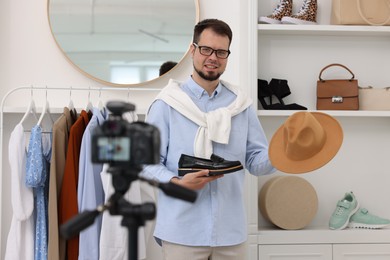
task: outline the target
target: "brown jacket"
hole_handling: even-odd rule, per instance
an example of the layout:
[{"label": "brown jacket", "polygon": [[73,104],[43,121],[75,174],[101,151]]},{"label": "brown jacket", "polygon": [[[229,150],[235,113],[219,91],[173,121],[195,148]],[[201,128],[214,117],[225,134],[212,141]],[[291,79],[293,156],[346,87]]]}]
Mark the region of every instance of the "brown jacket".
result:
[{"label": "brown jacket", "polygon": [[[82,138],[85,129],[92,115],[84,110],[80,112],[80,116],[72,126],[70,130],[67,154],[66,158],[64,175],[60,192],[59,209],[59,225],[63,224],[74,216],[78,214],[77,191],[78,180],[79,160],[80,150]],[[78,260],[79,242],[78,235],[67,241],[66,250],[67,260]]]},{"label": "brown jacket", "polygon": [[[48,259],[53,260],[65,260],[65,240],[59,238],[58,211],[58,205],[59,193],[65,168],[66,155],[68,144],[68,140],[71,127],[77,118],[77,114],[75,110],[71,112],[66,106],[63,110],[63,114],[54,122],[52,130],[52,153],[50,169],[50,176],[48,200]],[[62,256],[60,259],[60,251]]]}]

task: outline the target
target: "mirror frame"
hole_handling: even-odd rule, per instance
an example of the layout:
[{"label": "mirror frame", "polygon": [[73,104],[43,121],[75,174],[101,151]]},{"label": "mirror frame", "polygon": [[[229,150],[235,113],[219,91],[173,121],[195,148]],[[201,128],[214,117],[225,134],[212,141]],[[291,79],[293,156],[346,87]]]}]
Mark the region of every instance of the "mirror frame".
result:
[{"label": "mirror frame", "polygon": [[[47,12],[46,10],[47,15],[48,23],[51,34],[57,46],[64,56],[73,67],[82,74],[87,77],[102,84],[114,87],[121,87],[125,88],[132,87],[141,87],[154,82],[161,78],[161,77],[165,76],[178,67],[182,63],[184,59],[189,56],[190,52],[190,48],[192,40],[192,37],[188,45],[187,50],[182,57],[174,67],[170,70],[162,75],[150,80],[138,83],[130,84],[122,84],[110,82],[96,77],[88,73],[82,69],[70,59],[57,40],[53,32],[51,23],[49,9],[50,11],[50,1],[52,0],[47,0]],[[199,22],[200,12],[200,7],[199,0],[193,0],[195,5],[195,17],[194,26]]]}]

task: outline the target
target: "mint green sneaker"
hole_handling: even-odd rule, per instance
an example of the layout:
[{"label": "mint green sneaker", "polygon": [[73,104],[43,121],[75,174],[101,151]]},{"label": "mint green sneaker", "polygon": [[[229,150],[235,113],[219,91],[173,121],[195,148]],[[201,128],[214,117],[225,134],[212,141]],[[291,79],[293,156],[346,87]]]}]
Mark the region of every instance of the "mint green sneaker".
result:
[{"label": "mint green sneaker", "polygon": [[348,225],[348,227],[353,228],[358,228],[377,229],[382,228],[387,226],[390,224],[390,220],[386,219],[370,214],[367,209],[363,208],[360,208],[356,213],[351,216],[350,221]]},{"label": "mint green sneaker", "polygon": [[347,192],[349,193],[346,193],[343,199],[338,201],[336,208],[331,217],[329,221],[329,228],[333,230],[337,230],[346,228],[348,225],[351,217],[359,208],[359,204],[354,195],[352,192]]}]

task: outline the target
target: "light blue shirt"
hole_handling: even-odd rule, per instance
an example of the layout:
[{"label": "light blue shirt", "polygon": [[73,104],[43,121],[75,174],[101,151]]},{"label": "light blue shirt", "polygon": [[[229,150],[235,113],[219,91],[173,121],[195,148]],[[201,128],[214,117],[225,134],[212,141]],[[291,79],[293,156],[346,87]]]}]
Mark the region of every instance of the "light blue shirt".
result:
[{"label": "light blue shirt", "polygon": [[[159,191],[157,210],[156,225],[154,235],[158,241],[163,240],[174,243],[192,246],[226,246],[239,244],[245,241],[247,237],[246,220],[243,198],[244,177],[246,171],[242,170],[237,172],[231,173],[208,184],[198,192],[196,203],[191,203],[170,197]],[[159,127],[161,138],[161,161],[160,165],[147,166],[141,174],[145,177],[155,179],[161,182],[169,182],[171,178],[178,175],[178,162],[181,154],[193,155],[194,147],[194,141],[198,128],[196,124],[172,108],[161,100],[155,100],[149,110],[146,122]],[[232,125],[228,144],[213,143],[213,153],[227,160],[239,160],[250,173],[257,176],[272,173],[274,170],[268,158],[268,143],[261,125],[253,108],[251,106],[232,118]],[[190,78],[181,85],[183,91],[188,94],[201,111],[206,112],[227,106],[235,100],[236,96],[220,83],[210,98],[205,90]]]},{"label": "light blue shirt", "polygon": [[[104,191],[100,175],[103,165],[101,164],[92,164],[91,153],[91,139],[94,129],[104,123],[108,116],[105,108],[102,113],[98,108],[93,107],[93,114],[84,132],[82,139],[80,151],[78,188],[78,208],[80,213],[86,210],[94,210],[99,205],[104,204]],[[102,220],[101,215],[95,219],[94,224],[81,231],[79,237],[79,260],[88,259],[99,259],[99,243]]]}]

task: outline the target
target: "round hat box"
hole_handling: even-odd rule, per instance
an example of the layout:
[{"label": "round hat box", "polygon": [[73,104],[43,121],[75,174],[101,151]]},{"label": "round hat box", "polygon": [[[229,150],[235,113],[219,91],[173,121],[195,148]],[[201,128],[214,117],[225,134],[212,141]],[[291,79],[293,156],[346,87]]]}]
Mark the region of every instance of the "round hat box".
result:
[{"label": "round hat box", "polygon": [[318,198],[315,190],[311,184],[303,178],[295,176],[276,176],[267,181],[259,192],[259,210],[264,217],[272,223],[280,228],[290,230],[302,229],[311,223],[316,214],[318,207]]}]

